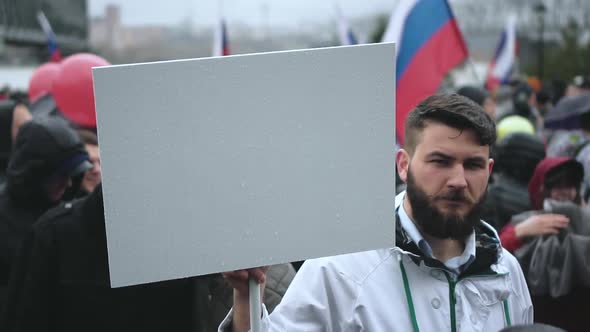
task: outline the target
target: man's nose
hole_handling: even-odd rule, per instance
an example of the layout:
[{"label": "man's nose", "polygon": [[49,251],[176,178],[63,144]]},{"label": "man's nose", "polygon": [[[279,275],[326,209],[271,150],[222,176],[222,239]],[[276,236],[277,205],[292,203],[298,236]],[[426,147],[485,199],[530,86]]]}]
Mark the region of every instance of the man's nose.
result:
[{"label": "man's nose", "polygon": [[458,164],[451,169],[451,174],[450,174],[447,182],[447,186],[458,189],[462,189],[467,187],[467,182],[465,176],[464,168],[462,165]]},{"label": "man's nose", "polygon": [[93,168],[91,170],[95,173],[100,173],[101,171],[101,165],[99,161],[95,161],[97,162],[93,162]]}]

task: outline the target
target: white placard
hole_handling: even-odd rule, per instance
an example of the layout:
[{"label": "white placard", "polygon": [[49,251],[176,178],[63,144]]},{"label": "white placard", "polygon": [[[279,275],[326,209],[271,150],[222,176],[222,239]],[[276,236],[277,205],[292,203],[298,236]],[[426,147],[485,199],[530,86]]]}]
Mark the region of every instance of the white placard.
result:
[{"label": "white placard", "polygon": [[93,70],[101,157],[110,276],[113,287],[165,280],[393,246],[394,242],[395,153],[394,142],[395,49],[393,44],[367,45],[102,67]]}]

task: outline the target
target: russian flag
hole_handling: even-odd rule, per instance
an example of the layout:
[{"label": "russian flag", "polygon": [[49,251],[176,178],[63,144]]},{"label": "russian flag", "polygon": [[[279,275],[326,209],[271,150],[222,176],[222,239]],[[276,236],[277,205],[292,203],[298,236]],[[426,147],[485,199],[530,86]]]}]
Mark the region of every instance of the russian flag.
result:
[{"label": "russian flag", "polygon": [[338,18],[338,28],[340,43],[342,45],[354,45],[358,44],[358,40],[349,25],[347,20],[342,13],[339,7],[336,7]]},{"label": "russian flag", "polygon": [[48,50],[49,52],[51,62],[60,62],[62,58],[61,50],[58,48],[56,37],[48,20],[44,13],[40,10],[37,14],[37,19],[47,37]]},{"label": "russian flag", "polygon": [[506,27],[502,33],[500,40],[493,59],[490,64],[486,81],[486,88],[492,92],[502,84],[508,83],[513,71],[515,63],[517,51],[516,26],[516,15],[509,15],[507,22]]},{"label": "russian flag", "polygon": [[223,56],[230,55],[229,41],[228,41],[226,24],[224,19],[221,18],[218,26],[215,32],[214,39],[213,52],[213,56]]},{"label": "russian flag", "polygon": [[397,41],[396,60],[396,130],[398,142],[403,144],[404,130],[404,123],[408,114],[420,102],[437,91],[445,76],[450,70],[468,57],[468,50],[453,14],[451,8],[446,0],[400,0],[392,15],[382,41],[386,42]]}]

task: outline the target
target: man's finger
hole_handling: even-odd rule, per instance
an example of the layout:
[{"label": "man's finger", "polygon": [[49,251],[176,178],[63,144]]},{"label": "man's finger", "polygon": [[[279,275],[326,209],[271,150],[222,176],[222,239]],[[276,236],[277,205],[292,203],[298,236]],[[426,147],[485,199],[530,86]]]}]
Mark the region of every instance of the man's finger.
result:
[{"label": "man's finger", "polygon": [[265,282],[265,275],[266,269],[264,268],[254,268],[249,270],[250,276],[254,278],[259,284],[261,284]]}]

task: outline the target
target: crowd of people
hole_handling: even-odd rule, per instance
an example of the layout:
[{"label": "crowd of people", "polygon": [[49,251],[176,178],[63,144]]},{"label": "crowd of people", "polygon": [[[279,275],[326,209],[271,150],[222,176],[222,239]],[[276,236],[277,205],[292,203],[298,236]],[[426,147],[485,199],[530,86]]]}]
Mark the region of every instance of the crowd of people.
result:
[{"label": "crowd of people", "polygon": [[120,288],[110,288],[101,181],[101,172],[90,67],[109,63],[93,54],[76,54],[59,63],[41,65],[32,77],[28,96],[0,100],[0,268],[0,331],[217,331],[248,331],[249,323],[248,278],[254,277],[264,285],[263,329],[267,331],[507,331],[517,326],[543,331],[586,331],[585,299],[590,293],[590,209],[590,78],[575,78],[565,92],[537,89],[522,81],[514,81],[503,97],[476,86],[464,86],[453,92],[426,97],[406,118],[404,143],[397,152],[398,195],[395,199],[396,244],[392,248],[210,275]]}]

